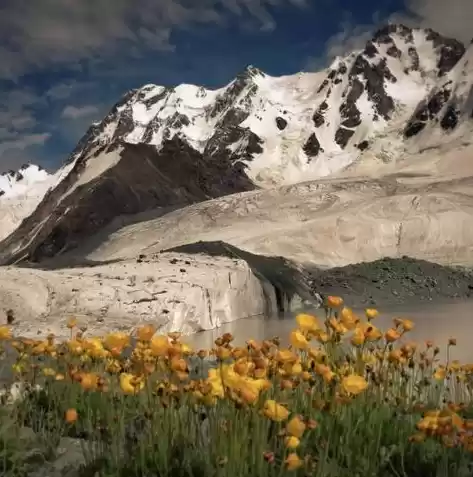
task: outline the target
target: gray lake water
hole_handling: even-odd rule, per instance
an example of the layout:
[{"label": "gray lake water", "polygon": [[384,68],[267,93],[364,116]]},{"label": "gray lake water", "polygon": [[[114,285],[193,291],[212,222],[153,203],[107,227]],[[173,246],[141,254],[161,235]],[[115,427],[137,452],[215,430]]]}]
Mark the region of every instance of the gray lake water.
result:
[{"label": "gray lake water", "polygon": [[[445,359],[445,348],[449,338],[452,337],[457,339],[457,345],[451,354],[453,359],[458,359],[464,362],[473,362],[473,300],[468,301],[457,301],[432,304],[431,303],[411,305],[393,306],[386,309],[379,307],[380,315],[373,323],[384,331],[392,325],[392,319],[396,317],[408,318],[414,321],[416,327],[406,335],[405,340],[421,343],[427,340],[431,340],[442,349],[441,359]],[[185,337],[185,341],[195,348],[208,348],[212,346],[216,338],[227,332],[232,333],[235,338],[235,344],[240,345],[250,338],[259,340],[278,336],[287,343],[287,337],[289,333],[296,325],[294,313],[280,318],[261,316],[238,320],[211,331],[206,331]],[[317,317],[324,318],[324,310],[311,310]],[[361,315],[364,310],[354,310]]]}]

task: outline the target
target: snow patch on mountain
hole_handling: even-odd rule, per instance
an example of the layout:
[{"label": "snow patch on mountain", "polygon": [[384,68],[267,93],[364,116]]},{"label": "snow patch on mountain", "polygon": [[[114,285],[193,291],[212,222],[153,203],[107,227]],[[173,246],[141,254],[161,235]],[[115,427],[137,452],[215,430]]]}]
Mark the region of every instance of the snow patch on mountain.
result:
[{"label": "snow patch on mountain", "polygon": [[0,174],[0,196],[5,198],[18,196],[21,195],[27,195],[27,192],[33,188],[31,186],[46,182],[50,178],[50,174],[38,165],[30,164],[25,164],[17,171],[10,171]]}]

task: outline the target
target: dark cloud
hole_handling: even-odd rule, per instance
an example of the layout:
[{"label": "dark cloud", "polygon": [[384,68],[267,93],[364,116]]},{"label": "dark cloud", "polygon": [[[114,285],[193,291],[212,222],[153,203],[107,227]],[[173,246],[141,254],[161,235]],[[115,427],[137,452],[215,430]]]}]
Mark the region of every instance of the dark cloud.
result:
[{"label": "dark cloud", "polygon": [[173,51],[172,32],[177,28],[184,28],[199,24],[224,24],[229,16],[238,16],[243,23],[245,15],[259,21],[262,28],[268,30],[274,28],[274,22],[267,7],[290,4],[300,7],[305,5],[305,0],[115,0],[4,0],[0,9],[0,77],[13,79],[26,72],[58,63],[73,66],[80,60],[117,53],[124,55],[137,55],[143,47],[161,51]]}]

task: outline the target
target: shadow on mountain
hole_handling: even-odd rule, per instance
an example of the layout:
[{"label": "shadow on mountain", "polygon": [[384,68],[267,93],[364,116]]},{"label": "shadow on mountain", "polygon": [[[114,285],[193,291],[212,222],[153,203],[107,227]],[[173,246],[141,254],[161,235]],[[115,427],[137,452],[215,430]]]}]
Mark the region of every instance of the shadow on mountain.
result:
[{"label": "shadow on mountain", "polygon": [[[234,163],[225,156],[213,157],[202,155],[177,137],[172,140],[165,141],[161,149],[143,144],[113,143],[104,146],[93,153],[79,158],[65,179],[47,193],[35,211],[23,221],[19,227],[0,244],[0,264],[5,265],[28,261],[37,262],[63,254],[80,246],[84,241],[110,224],[119,216],[130,216],[154,209],[168,210],[235,193],[252,190],[256,187],[248,177],[242,163]],[[96,171],[104,161],[117,161],[102,173]]]}]

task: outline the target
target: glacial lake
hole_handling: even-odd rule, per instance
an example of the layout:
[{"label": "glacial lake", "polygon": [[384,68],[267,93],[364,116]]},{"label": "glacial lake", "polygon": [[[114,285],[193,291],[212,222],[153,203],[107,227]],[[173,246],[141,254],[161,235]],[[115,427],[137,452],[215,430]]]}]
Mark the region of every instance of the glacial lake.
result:
[{"label": "glacial lake", "polygon": [[[403,338],[406,341],[415,341],[419,343],[431,340],[442,349],[440,358],[445,359],[445,350],[448,339],[452,337],[457,339],[457,346],[451,351],[451,359],[458,359],[463,362],[473,362],[473,300],[467,300],[438,303],[422,303],[414,306],[410,305],[391,306],[387,308],[379,307],[380,315],[372,322],[384,331],[392,325],[392,319],[396,317],[408,318],[414,321],[416,327]],[[258,316],[239,320],[226,324],[215,330],[201,332],[185,337],[184,341],[190,344],[195,348],[211,348],[216,338],[227,332],[232,333],[235,338],[234,344],[240,345],[250,338],[258,340],[279,336],[284,344],[287,340],[288,333],[295,327],[295,313],[280,317],[270,317]],[[325,315],[323,310],[312,310],[313,314],[323,319]],[[355,310],[361,316],[364,310]]]}]

